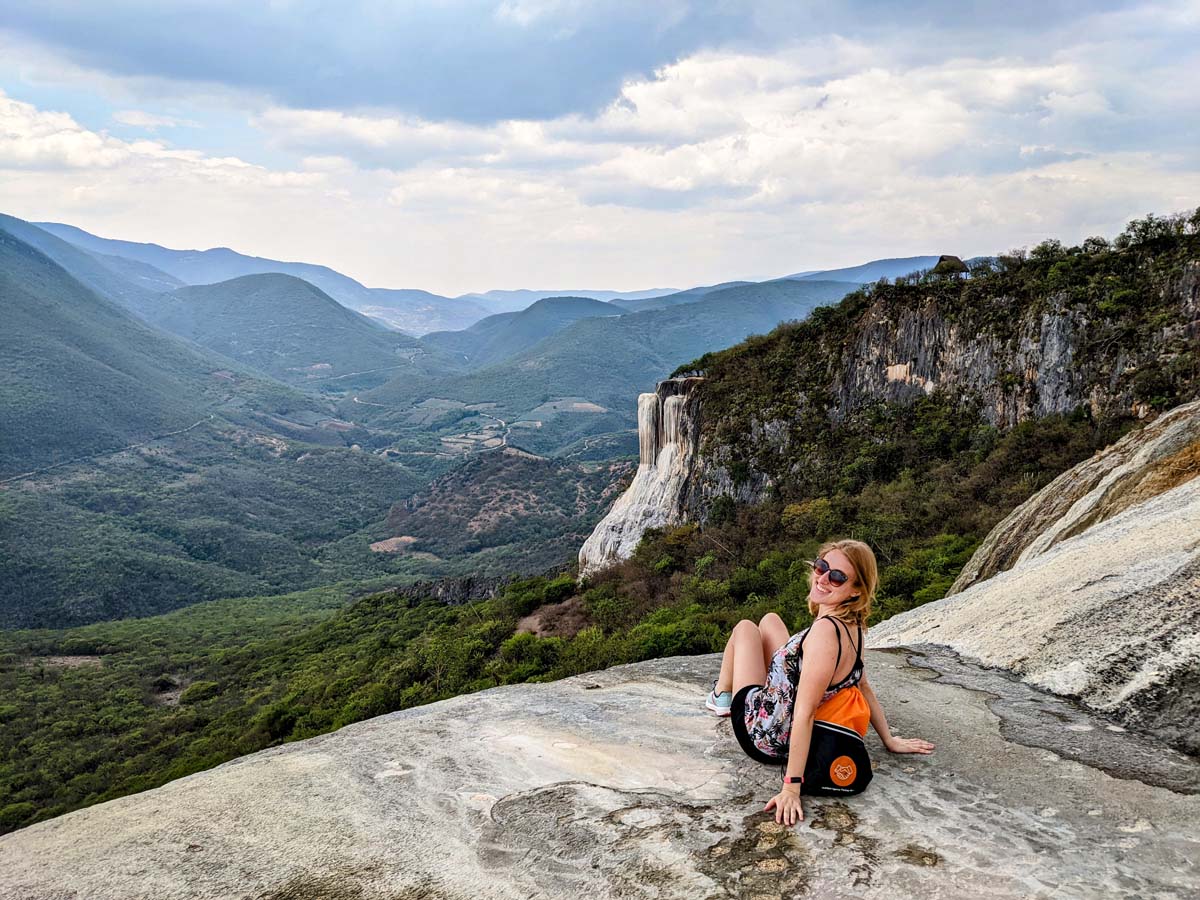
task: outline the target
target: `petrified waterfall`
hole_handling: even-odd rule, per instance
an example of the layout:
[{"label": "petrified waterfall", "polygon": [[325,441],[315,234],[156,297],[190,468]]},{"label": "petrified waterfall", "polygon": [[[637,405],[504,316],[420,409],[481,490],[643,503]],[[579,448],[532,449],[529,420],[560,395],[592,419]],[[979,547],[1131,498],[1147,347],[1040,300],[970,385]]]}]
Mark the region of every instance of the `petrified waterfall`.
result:
[{"label": "petrified waterfall", "polygon": [[694,389],[703,379],[694,377],[664,380],[658,384],[655,391],[641,394],[638,401],[639,465],[632,484],[616,502],[581,548],[579,558],[581,577],[596,572],[615,561],[630,557],[646,528],[676,524],[683,519],[686,493],[698,440],[698,400]]}]

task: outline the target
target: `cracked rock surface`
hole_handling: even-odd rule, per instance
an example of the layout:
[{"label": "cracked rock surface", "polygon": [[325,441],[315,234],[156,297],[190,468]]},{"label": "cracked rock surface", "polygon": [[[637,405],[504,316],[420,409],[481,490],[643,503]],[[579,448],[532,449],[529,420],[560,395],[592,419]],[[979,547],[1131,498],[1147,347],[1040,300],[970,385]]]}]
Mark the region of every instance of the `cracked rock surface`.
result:
[{"label": "cracked rock surface", "polygon": [[0,837],[0,896],[7,898],[244,898],[258,900],[471,900],[478,898],[1113,897],[1195,897],[1200,890],[1200,771],[1197,761],[1013,678],[941,652],[870,651],[866,668],[896,733],[927,738],[939,745],[932,756],[890,756],[871,733],[868,743],[877,773],[866,793],[852,798],[805,798],[805,822],[782,827],[762,808],[779,786],[779,770],[752,762],[737,747],[727,720],[710,717],[701,704],[720,663],[716,655],[650,661],[546,684],[508,686],[383,716],[320,737],[263,751],[149,791],[76,812]]}]

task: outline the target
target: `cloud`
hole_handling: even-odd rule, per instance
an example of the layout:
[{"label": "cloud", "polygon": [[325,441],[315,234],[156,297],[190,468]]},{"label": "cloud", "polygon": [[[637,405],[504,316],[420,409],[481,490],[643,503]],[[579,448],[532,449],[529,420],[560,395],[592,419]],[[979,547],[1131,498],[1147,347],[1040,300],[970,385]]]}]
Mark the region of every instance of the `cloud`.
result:
[{"label": "cloud", "polygon": [[197,128],[201,127],[199,122],[194,120],[154,114],[140,110],[121,110],[113,114],[113,120],[119,123],[152,131],[162,128],[175,128],[180,127]]},{"label": "cloud", "polygon": [[430,120],[452,119],[480,123],[516,118],[548,118],[575,112],[590,113],[606,103],[624,80],[709,44],[715,32],[730,40],[754,30],[754,22],[735,6],[716,0],[661,2],[557,0],[458,0],[386,4],[361,0],[332,5],[309,0],[291,3],[253,4],[227,0],[173,5],[168,16],[157,3],[117,0],[100,5],[57,0],[6,8],[0,15],[0,28],[58,52],[76,64],[126,78],[213,85],[265,95],[273,105],[319,109],[378,108]]},{"label": "cloud", "polygon": [[[205,127],[171,134],[208,149],[182,149],[162,139],[126,142],[68,116],[5,97],[0,103],[0,187],[27,218],[60,218],[109,235],[186,246],[231,245],[244,252],[327,263],[372,285],[452,292],[549,284],[630,288],[766,277],[890,256],[991,253],[1055,236],[1067,241],[1116,232],[1133,215],[1193,208],[1200,197],[1200,151],[1192,133],[1200,102],[1189,86],[1200,81],[1199,21],[1178,2],[1142,9],[1054,6],[1031,31],[1018,4],[977,23],[965,12],[923,3],[891,31],[882,6],[855,5],[854,24],[837,33],[793,4],[761,3],[738,29],[671,56],[658,43],[647,67],[563,68],[546,85],[531,82],[527,91],[575,97],[533,108],[505,102],[478,116],[440,95],[409,104],[412,84],[397,84],[390,100],[346,88],[340,108],[300,100],[301,88],[281,93],[253,61],[235,89],[215,81],[251,149],[230,152],[209,131],[214,102],[194,115],[185,95],[137,99],[145,84],[163,90],[163,66],[141,59],[136,76],[106,74],[105,90],[124,90],[121,114],[156,108],[204,120]],[[579,26],[600,14],[596,3],[528,0],[454,7],[481,13],[483,33],[504,38],[479,69],[507,89],[535,68],[487,69],[504,55],[543,41],[577,49]],[[707,7],[676,5],[641,14],[619,5],[607,27],[611,36],[639,21],[663,33],[690,28]],[[397,72],[370,41],[356,51],[307,56],[311,70],[336,79],[371,64],[385,81]],[[311,26],[291,52],[305,57],[323,18],[305,3],[292,3],[287,14]],[[436,74],[445,45],[431,38],[409,61]],[[187,69],[187,91],[218,70],[197,64]],[[347,36],[336,24],[320,36],[327,50]],[[221,8],[226,18],[261,14]],[[719,33],[719,17],[708,22],[708,35]],[[370,13],[395,22],[391,9]]]}]

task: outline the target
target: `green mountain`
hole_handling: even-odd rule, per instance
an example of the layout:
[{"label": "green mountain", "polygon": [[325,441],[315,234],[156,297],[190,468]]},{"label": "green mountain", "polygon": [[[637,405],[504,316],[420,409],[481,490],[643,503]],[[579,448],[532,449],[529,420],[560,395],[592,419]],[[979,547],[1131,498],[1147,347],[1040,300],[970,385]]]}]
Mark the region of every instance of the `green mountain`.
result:
[{"label": "green mountain", "polygon": [[725,347],[755,333],[768,331],[781,321],[802,318],[818,306],[838,301],[852,286],[843,283],[782,281],[734,287],[712,292],[693,304],[611,317],[582,319],[502,363],[465,375],[431,379],[395,379],[363,396],[365,401],[379,405],[353,409],[354,413],[375,425],[393,427],[404,425],[416,404],[432,397],[471,404],[492,403],[489,415],[505,420],[510,430],[509,442],[542,454],[555,454],[586,437],[633,427],[636,397],[681,363],[710,350]]},{"label": "green mountain", "polygon": [[152,320],[166,330],[289,383],[308,386],[357,387],[379,384],[400,372],[424,374],[446,371],[433,354],[412,337],[386,329],[340,304],[309,282],[284,274],[248,275],[215,284],[183,287],[170,294]]},{"label": "green mountain", "polygon": [[156,612],[220,596],[285,590],[403,569],[370,553],[366,534],[357,545],[343,540],[384,518],[396,498],[414,490],[428,477],[345,445],[367,439],[365,430],[332,417],[332,407],[228,359],[157,330],[89,289],[37,249],[0,229],[0,359],[0,559],[0,628],[28,625],[59,625]]},{"label": "green mountain", "polygon": [[554,297],[538,300],[524,310],[489,316],[464,330],[433,332],[422,337],[421,342],[424,346],[436,348],[462,361],[466,370],[477,370],[500,362],[534,345],[580,319],[619,315],[624,311],[607,302],[581,297]]},{"label": "green mountain", "polygon": [[199,350],[158,331],[88,289],[47,256],[5,230],[0,230],[0,296],[6,325],[0,332],[0,356],[6,361],[0,375],[0,474],[8,475],[131,444],[154,435],[184,428],[232,404],[282,411],[312,404],[271,381],[249,378],[244,371],[230,369],[228,361]]}]

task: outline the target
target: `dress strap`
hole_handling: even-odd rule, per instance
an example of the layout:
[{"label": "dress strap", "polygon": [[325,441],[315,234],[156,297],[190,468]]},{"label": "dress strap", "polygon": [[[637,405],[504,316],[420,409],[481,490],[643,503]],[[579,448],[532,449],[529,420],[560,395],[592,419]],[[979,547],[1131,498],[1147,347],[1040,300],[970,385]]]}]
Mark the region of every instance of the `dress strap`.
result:
[{"label": "dress strap", "polygon": [[[859,680],[854,676],[862,670],[862,660],[863,638],[861,625],[857,626],[859,640],[857,644],[855,662],[850,672],[837,685],[837,690]],[[839,646],[837,662],[835,662],[835,675],[840,662],[841,648],[840,636],[843,629],[851,646],[856,646],[850,634],[849,626],[838,618],[833,616],[827,616],[840,626],[835,628],[839,633]],[[834,690],[834,684],[831,680],[829,689]]]}]

